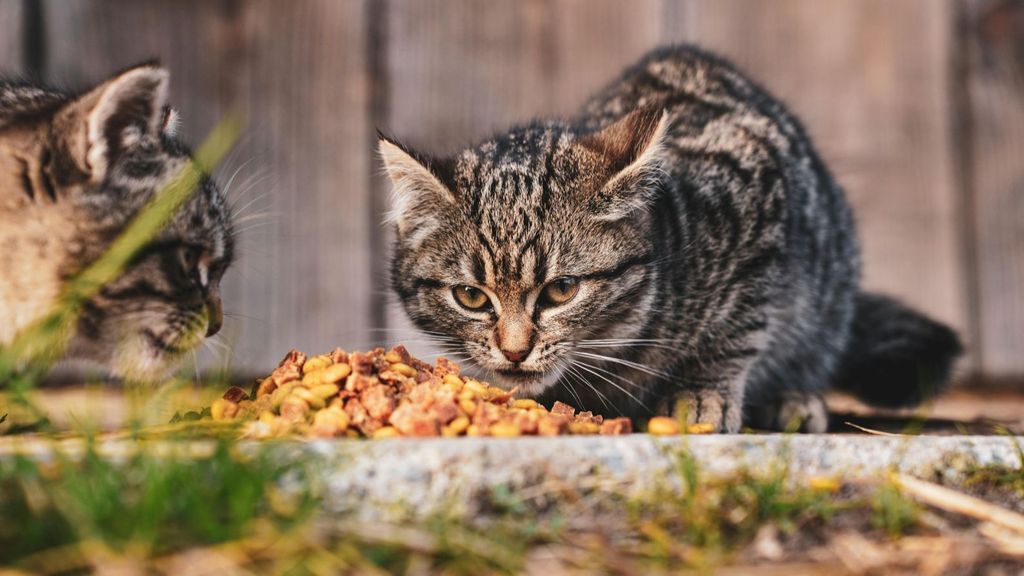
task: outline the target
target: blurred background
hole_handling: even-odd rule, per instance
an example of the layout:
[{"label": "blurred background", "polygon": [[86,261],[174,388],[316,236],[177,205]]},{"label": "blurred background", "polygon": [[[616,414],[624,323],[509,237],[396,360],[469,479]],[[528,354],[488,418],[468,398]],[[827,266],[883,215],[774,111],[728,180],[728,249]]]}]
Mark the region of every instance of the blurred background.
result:
[{"label": "blurred background", "polygon": [[196,144],[227,111],[241,110],[249,124],[242,142],[218,173],[242,213],[242,257],[225,281],[225,351],[205,358],[205,367],[226,366],[246,376],[270,369],[292,346],[311,351],[413,339],[401,314],[390,302],[386,280],[389,233],[380,225],[388,196],[375,150],[377,128],[431,152],[451,151],[521,120],[569,112],[647,50],[669,42],[692,42],[725,54],[782,99],[801,117],[855,206],[864,252],[864,286],[892,294],[957,327],[971,347],[960,379],[1024,388],[1024,0],[525,0],[514,2],[457,0],[0,0],[0,71],[70,89],[86,88],[127,65],[157,57],[172,73],[172,103],[182,111],[184,137]]}]

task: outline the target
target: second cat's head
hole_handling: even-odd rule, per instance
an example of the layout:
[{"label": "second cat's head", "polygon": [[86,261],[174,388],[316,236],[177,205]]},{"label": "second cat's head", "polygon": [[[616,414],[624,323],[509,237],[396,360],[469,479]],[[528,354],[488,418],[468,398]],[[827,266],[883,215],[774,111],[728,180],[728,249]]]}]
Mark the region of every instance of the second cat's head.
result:
[{"label": "second cat's head", "polygon": [[[191,161],[189,151],[174,137],[176,115],[168,106],[168,72],[158,66],[144,65],[126,71],[75,97],[25,86],[8,86],[0,132],[9,201],[7,216],[23,215],[24,225],[18,236],[25,240],[19,260],[36,259],[38,264],[23,284],[47,290],[69,280],[98,258],[125,229],[135,215]],[[223,318],[220,290],[220,278],[232,261],[234,241],[230,213],[221,191],[207,178],[197,191],[121,275],[85,304],[67,350],[67,357],[96,361],[108,367],[113,374],[130,379],[147,380],[165,377],[185,354],[220,328]]]},{"label": "second cat's head", "polygon": [[567,371],[594,370],[600,342],[638,337],[648,316],[659,304],[652,299],[655,270],[649,232],[661,169],[666,118],[659,111],[642,109],[597,132],[583,133],[561,124],[532,125],[515,130],[449,158],[431,158],[388,139],[381,139],[380,149],[393,190],[391,218],[397,235],[391,272],[392,286],[413,322],[455,358],[480,368],[496,382],[534,396],[557,382]]}]

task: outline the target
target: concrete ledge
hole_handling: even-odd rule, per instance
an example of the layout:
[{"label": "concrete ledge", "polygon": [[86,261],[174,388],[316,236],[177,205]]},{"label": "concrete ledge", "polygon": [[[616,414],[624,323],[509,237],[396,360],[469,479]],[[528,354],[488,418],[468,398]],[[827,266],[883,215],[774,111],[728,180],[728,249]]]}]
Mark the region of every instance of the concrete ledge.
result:
[{"label": "concrete ledge", "polygon": [[[937,436],[891,437],[851,435],[716,435],[663,438],[638,435],[616,437],[409,439],[367,441],[341,440],[266,444],[282,460],[311,462],[327,489],[327,507],[336,512],[352,512],[361,517],[395,517],[436,512],[477,514],[494,488],[503,487],[516,496],[535,496],[570,491],[584,497],[601,492],[627,496],[640,494],[674,478],[670,471],[681,451],[688,450],[705,474],[723,476],[744,468],[762,470],[786,461],[792,477],[834,475],[849,479],[877,476],[892,470],[955,481],[970,465],[1021,467],[1015,440],[1005,436]],[[21,438],[0,439],[0,458],[18,451],[46,460],[56,444]],[[198,454],[214,446],[210,441],[190,442],[152,441],[144,443],[145,449],[178,454]],[[111,441],[101,447],[111,458],[118,458],[143,445],[129,441]],[[81,450],[81,441],[56,443],[71,454]],[[253,449],[260,444],[246,441],[242,445]]]},{"label": "concrete ledge", "polygon": [[653,438],[644,434],[618,437],[525,438],[516,439],[390,440],[364,442],[313,442],[303,447],[323,462],[332,507],[372,515],[395,507],[429,513],[435,503],[449,511],[473,512],[481,495],[501,485],[514,494],[539,494],[564,487],[580,494],[612,490],[624,496],[640,494],[673,477],[670,471],[680,450],[688,450],[705,474],[721,477],[745,468],[764,471],[771,465],[787,462],[792,477],[834,475],[848,479],[878,476],[894,469],[928,477],[938,475],[953,481],[971,465],[1021,467],[1014,439],[1000,436],[941,436],[893,437],[845,435],[714,435],[679,438]]}]

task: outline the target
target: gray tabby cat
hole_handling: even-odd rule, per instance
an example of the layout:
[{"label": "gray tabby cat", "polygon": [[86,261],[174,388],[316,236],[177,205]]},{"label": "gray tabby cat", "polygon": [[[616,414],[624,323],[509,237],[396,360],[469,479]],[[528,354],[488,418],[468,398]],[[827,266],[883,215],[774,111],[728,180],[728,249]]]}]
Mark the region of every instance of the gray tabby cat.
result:
[{"label": "gray tabby cat", "polygon": [[859,259],[853,219],[844,195],[821,161],[799,122],[776,100],[721,59],[691,47],[672,47],[652,52],[586,104],[576,118],[523,125],[452,157],[432,158],[382,137],[380,147],[394,190],[393,219],[398,236],[392,268],[392,285],[415,324],[503,384],[544,400],[561,399],[580,407],[636,417],[685,409],[690,420],[713,425],[718,431],[735,432],[744,424],[779,430],[798,417],[807,431],[824,431],[828,419],[819,395],[831,383],[877,405],[912,405],[939,391],[962,347],[950,329],[888,299],[858,291]]},{"label": "gray tabby cat", "polygon": [[[190,160],[189,151],[173,137],[176,114],[167,106],[168,72],[146,64],[118,75],[96,88],[78,96],[17,82],[0,81],[0,344],[9,343],[19,331],[47,312],[57,299],[66,281],[102,254],[140,208]],[[207,335],[216,334],[223,320],[218,282],[232,260],[234,241],[230,215],[222,192],[208,178],[184,207],[121,277],[105,287],[85,307],[67,349],[67,356],[105,363],[115,375],[130,379],[162,378]]]}]

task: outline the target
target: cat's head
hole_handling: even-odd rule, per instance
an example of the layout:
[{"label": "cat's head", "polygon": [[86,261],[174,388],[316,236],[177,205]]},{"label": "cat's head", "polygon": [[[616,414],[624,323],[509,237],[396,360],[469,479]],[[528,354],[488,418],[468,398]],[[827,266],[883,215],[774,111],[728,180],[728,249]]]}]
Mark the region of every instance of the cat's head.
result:
[{"label": "cat's head", "polygon": [[575,347],[587,340],[636,337],[655,302],[651,301],[653,255],[649,229],[652,203],[657,195],[665,147],[666,117],[657,110],[640,110],[599,131],[582,134],[568,126],[554,123],[520,128],[449,158],[431,158],[382,137],[380,148],[393,189],[391,218],[397,233],[391,273],[393,287],[415,325],[436,337],[455,358],[482,368],[496,382],[535,396],[559,380]]},{"label": "cat's head", "polygon": [[[9,153],[7,160],[19,169],[17,183],[29,208],[25,212],[54,228],[53,234],[63,245],[57,276],[64,282],[99,257],[139,211],[191,161],[190,151],[175,138],[176,113],[168,105],[168,71],[154,65],[144,65],[123,72],[77,98],[41,92],[36,104],[22,95],[18,117],[7,118],[3,139]],[[219,282],[233,258],[234,241],[230,210],[220,189],[207,177],[175,216],[117,279],[104,287],[84,307],[67,349],[67,357],[96,361],[107,366],[117,376],[142,380],[164,377],[207,336],[217,333],[223,321]]]}]

